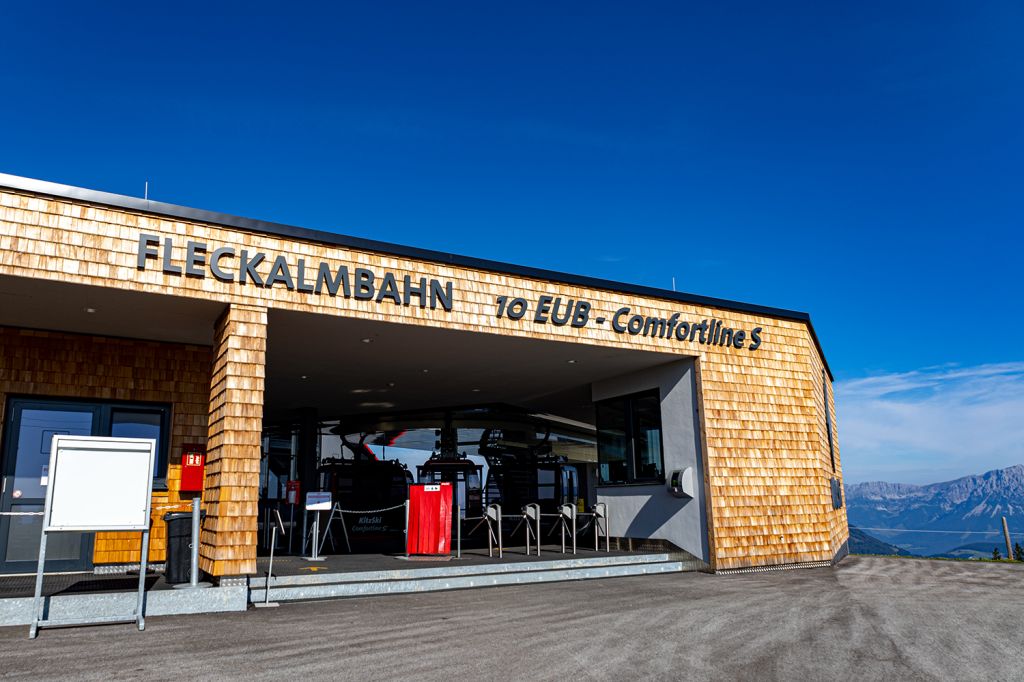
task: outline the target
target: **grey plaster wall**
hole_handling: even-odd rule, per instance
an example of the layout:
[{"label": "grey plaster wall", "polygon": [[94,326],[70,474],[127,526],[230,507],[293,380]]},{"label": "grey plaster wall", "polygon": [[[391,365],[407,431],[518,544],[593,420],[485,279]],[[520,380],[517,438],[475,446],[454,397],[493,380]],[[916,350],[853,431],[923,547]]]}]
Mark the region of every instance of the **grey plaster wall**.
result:
[{"label": "grey plaster wall", "polygon": [[661,401],[662,432],[666,478],[674,469],[694,468],[695,496],[690,499],[673,497],[665,484],[634,486],[598,486],[597,498],[608,505],[611,535],[621,537],[662,539],[667,540],[704,561],[709,562],[709,554],[702,454],[700,444],[694,359],[686,359],[592,384],[592,396],[595,401],[658,388]]}]

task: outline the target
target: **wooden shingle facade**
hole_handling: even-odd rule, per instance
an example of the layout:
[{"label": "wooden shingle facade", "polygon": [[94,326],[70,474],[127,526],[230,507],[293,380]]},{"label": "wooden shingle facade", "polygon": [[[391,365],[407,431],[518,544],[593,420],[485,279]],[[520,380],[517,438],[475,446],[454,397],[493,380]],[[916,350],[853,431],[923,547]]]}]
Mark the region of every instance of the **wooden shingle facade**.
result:
[{"label": "wooden shingle facade", "polygon": [[[266,230],[263,225],[163,205],[0,176],[0,275],[218,302],[224,306],[210,347],[110,339],[0,327],[0,393],[80,396],[113,395],[172,403],[174,424],[169,491],[161,494],[160,505],[176,505],[174,453],[185,442],[205,442],[208,453],[200,566],[215,577],[255,572],[256,521],[268,311],[276,309],[619,348],[668,352],[696,359],[712,567],[718,570],[834,560],[848,538],[845,509],[832,506],[831,479],[842,479],[831,378],[808,318],[797,314],[597,282],[524,269],[503,270],[486,263],[397,249],[385,252],[355,240],[337,244],[301,230]],[[618,332],[609,325],[531,325],[497,314],[497,299],[511,294],[531,300],[547,295],[591,303],[590,319],[611,320],[624,306],[644,317],[723,321],[730,330],[759,330],[760,347],[700,343]],[[242,251],[268,254],[257,270],[266,280],[277,256],[285,256],[294,280],[300,258],[310,269],[327,262],[335,275],[342,265],[350,277],[360,268],[416,284],[426,279],[451,284],[451,305],[423,305],[348,296],[301,289],[298,282],[262,286],[236,280]],[[137,544],[103,535],[96,543],[95,562],[129,562]],[[231,282],[215,275],[208,265],[216,249],[223,249],[221,263],[233,266]],[[189,242],[203,244],[201,275],[188,273]],[[156,535],[151,556],[159,561],[163,546]],[[164,269],[164,252],[181,274]],[[833,427],[831,455],[826,424]]]}]

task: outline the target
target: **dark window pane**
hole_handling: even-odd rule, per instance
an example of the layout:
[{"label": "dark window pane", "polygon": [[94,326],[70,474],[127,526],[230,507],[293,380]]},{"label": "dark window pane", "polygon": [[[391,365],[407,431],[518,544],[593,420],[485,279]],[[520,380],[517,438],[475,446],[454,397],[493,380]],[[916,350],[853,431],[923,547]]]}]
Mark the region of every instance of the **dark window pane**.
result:
[{"label": "dark window pane", "polygon": [[165,470],[165,449],[161,429],[163,413],[159,411],[127,410],[113,410],[111,414],[111,436],[115,437],[155,439],[156,443],[156,457],[154,477],[163,477]]},{"label": "dark window pane", "polygon": [[659,480],[662,476],[662,457],[660,401],[657,395],[636,396],[632,401],[633,425],[633,435],[635,455],[635,480]]},{"label": "dark window pane", "polygon": [[[22,410],[19,430],[17,438],[17,450],[14,463],[15,473],[14,480],[8,483],[14,490],[15,499],[27,500],[45,498],[46,490],[43,481],[46,477],[50,458],[51,443],[54,435],[76,435],[87,436],[92,435],[93,414],[90,410],[26,409]],[[36,541],[38,548],[38,535]]]},{"label": "dark window pane", "polygon": [[[42,523],[42,516],[12,516],[9,526],[4,559],[9,562],[38,562],[39,546]],[[48,534],[47,545],[47,561],[60,560],[76,560],[80,558],[83,537],[83,533],[59,532]],[[11,512],[19,513],[43,511],[43,505],[31,505],[11,504]]]},{"label": "dark window pane", "polygon": [[624,483],[629,481],[628,465],[629,451],[627,402],[624,398],[599,402],[596,407],[598,434],[598,453],[600,481],[604,483]]},{"label": "dark window pane", "polygon": [[129,438],[150,438],[159,441],[160,436],[161,418],[160,413],[148,412],[124,411],[114,411],[112,415],[111,436]]},{"label": "dark window pane", "polygon": [[538,493],[538,500],[551,500],[555,499],[555,486],[556,478],[555,471],[548,469],[540,469],[537,471]]},{"label": "dark window pane", "polygon": [[664,481],[660,397],[656,391],[617,398],[601,402],[596,405],[598,436],[599,481],[604,484]]}]

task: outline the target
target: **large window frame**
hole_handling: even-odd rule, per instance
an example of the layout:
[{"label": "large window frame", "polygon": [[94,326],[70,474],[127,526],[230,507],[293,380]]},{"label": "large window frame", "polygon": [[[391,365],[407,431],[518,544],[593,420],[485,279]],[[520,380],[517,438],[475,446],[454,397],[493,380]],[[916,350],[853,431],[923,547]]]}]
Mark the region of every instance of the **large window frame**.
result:
[{"label": "large window frame", "polygon": [[[171,404],[139,401],[128,401],[29,395],[10,395],[6,402],[4,425],[5,432],[10,425],[15,406],[19,409],[46,408],[61,405],[72,405],[93,410],[95,414],[94,421],[94,431],[101,436],[110,436],[114,428],[115,414],[156,415],[159,421],[159,433],[157,438],[154,467],[153,490],[158,491],[167,490],[167,477],[172,423],[172,408]],[[3,454],[5,459],[12,455],[5,446]]]},{"label": "large window frame", "polygon": [[[599,485],[604,487],[661,484],[665,483],[664,436],[661,414],[661,397],[658,388],[598,401],[595,405],[597,428]],[[647,446],[656,448],[656,463],[643,456],[645,441]],[[644,419],[648,419],[649,428],[652,415],[656,415],[656,429],[644,428]],[[652,430],[657,432],[656,445],[648,438]],[[651,464],[657,464],[657,472],[650,473]]]}]

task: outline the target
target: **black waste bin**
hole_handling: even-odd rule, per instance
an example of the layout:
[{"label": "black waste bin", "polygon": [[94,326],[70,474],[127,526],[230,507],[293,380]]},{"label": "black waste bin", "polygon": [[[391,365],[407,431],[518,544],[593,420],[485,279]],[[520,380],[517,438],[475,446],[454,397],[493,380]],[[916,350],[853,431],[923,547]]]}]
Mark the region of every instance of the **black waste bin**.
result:
[{"label": "black waste bin", "polygon": [[[192,512],[171,512],[164,515],[167,530],[165,576],[166,583],[177,584],[190,582],[192,526]],[[201,518],[205,516],[205,511],[201,511]]]}]

